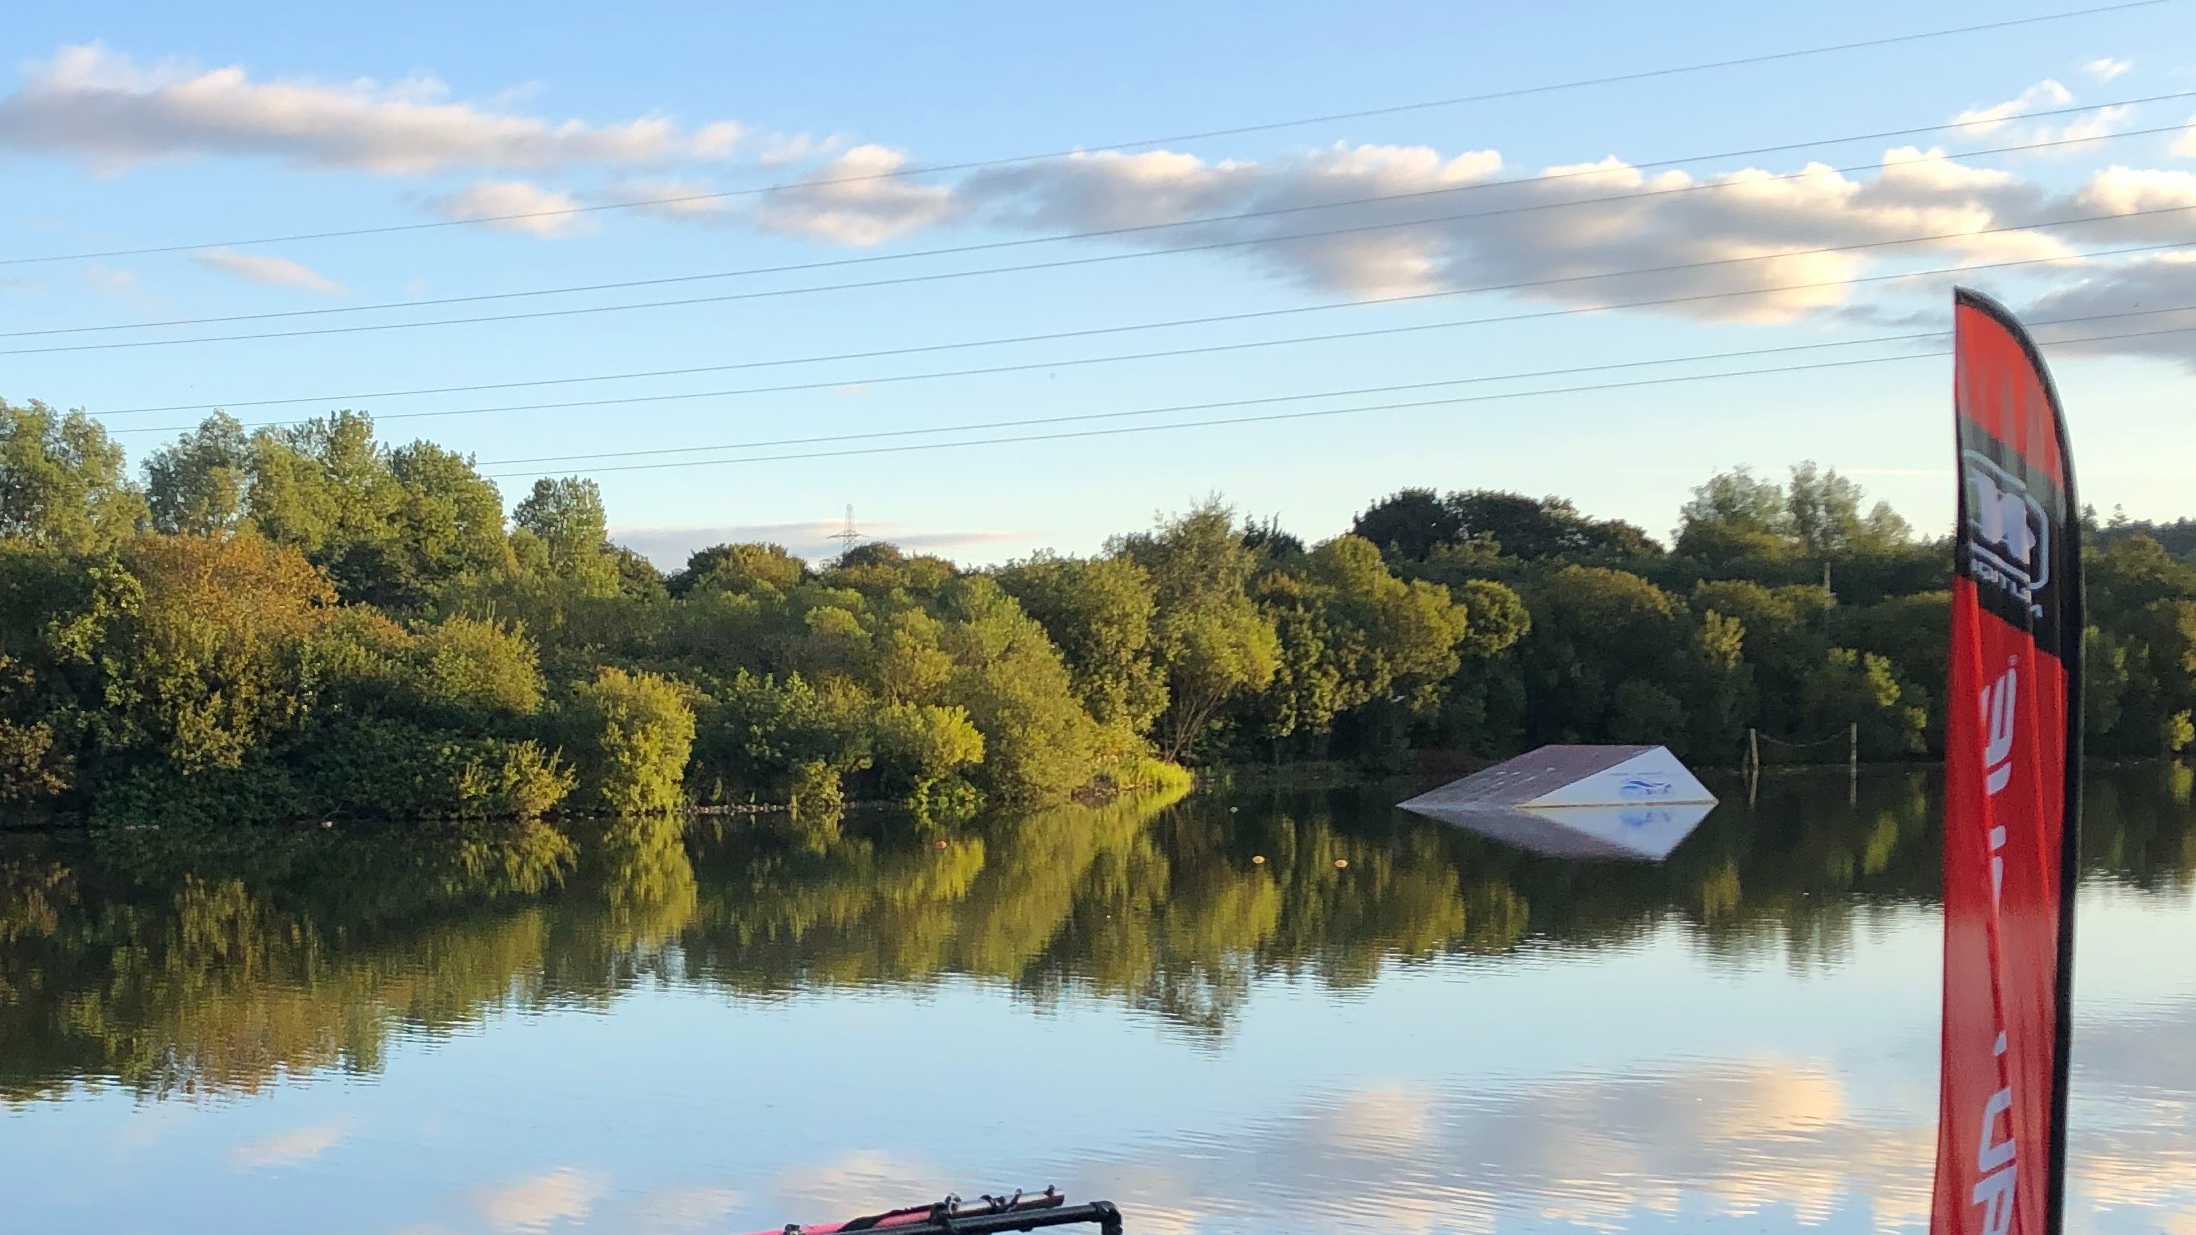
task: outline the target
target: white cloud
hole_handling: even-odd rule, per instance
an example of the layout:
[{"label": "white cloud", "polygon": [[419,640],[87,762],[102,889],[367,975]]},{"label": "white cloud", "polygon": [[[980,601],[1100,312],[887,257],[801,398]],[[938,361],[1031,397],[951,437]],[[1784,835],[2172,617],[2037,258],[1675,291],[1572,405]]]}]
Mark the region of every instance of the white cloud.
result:
[{"label": "white cloud", "polygon": [[[2055,207],[2066,217],[2098,218],[2077,227],[2060,229],[2063,233],[2085,241],[2121,245],[2187,241],[2196,222],[2196,174],[2180,171],[2114,167],[2098,172],[2072,194],[2064,206]],[[2113,262],[2100,262],[2098,270],[2114,269]]]},{"label": "white cloud", "polygon": [[1888,190],[1910,196],[1942,196],[1956,198],[1985,193],[1999,194],[2022,189],[2021,183],[2015,175],[2004,170],[1979,167],[1949,159],[1941,146],[1924,151],[1912,145],[1885,151],[1878,183]]},{"label": "white cloud", "polygon": [[[1849,306],[1857,279],[1917,265],[1958,267],[2005,261],[2083,262],[2081,245],[2178,232],[2186,219],[2175,215],[2042,229],[2024,223],[2150,209],[2150,201],[2114,180],[2147,174],[2115,169],[2078,193],[2058,193],[2010,171],[1955,161],[1939,149],[1888,149],[1874,175],[1809,164],[1785,173],[1755,167],[1710,173],[1641,169],[1614,157],[1507,178],[1493,150],[1449,155],[1424,147],[1338,146],[1265,160],[1209,161],[1181,152],[1102,152],[979,171],[955,180],[901,178],[906,156],[872,146],[852,152],[803,186],[710,216],[831,243],[862,245],[924,229],[970,222],[1027,234],[1105,233],[1090,242],[1150,250],[1207,249],[1208,260],[1238,262],[1318,291],[1369,299],[1486,289],[1574,308],[1669,300],[1661,311],[1710,319],[1778,321]],[[2103,108],[2047,135],[2100,135],[2124,114]],[[2046,82],[2001,111],[2059,97],[2065,88]]]},{"label": "white cloud", "polygon": [[2135,113],[2131,105],[2116,105],[2099,108],[2060,126],[2041,126],[2036,131],[2035,141],[2055,141],[2065,143],[2053,149],[2053,153],[2064,154],[2087,148],[2092,141],[2109,135],[2124,125]]},{"label": "white cloud", "polygon": [[345,290],[342,285],[293,260],[270,255],[241,253],[227,248],[216,248],[195,254],[192,259],[202,267],[249,281],[304,290],[323,295],[341,295]]},{"label": "white cloud", "polygon": [[763,195],[751,210],[753,224],[765,232],[867,247],[950,220],[956,213],[953,189],[899,174],[909,163],[904,153],[872,144],[853,148],[808,177]]},{"label": "white cloud", "polygon": [[264,1170],[296,1165],[315,1160],[349,1136],[349,1125],[339,1120],[270,1134],[233,1147],[227,1156],[238,1170]]},{"label": "white cloud", "polygon": [[77,277],[97,294],[120,301],[139,313],[156,314],[165,312],[166,306],[163,300],[145,291],[137,273],[127,268],[115,268],[94,264]]},{"label": "white cloud", "polygon": [[[736,226],[833,245],[868,246],[965,223],[1026,235],[1116,231],[1088,242],[1136,250],[1206,249],[1195,261],[1238,264],[1324,294],[1366,299],[1485,290],[1576,309],[1663,300],[1662,312],[1721,320],[1780,321],[1851,307],[1857,279],[1910,268],[2038,259],[2079,263],[2082,244],[2185,234],[2186,215],[2156,215],[2071,228],[2021,226],[2070,214],[2138,211],[2161,194],[2183,193],[2175,173],[2111,168],[2074,193],[1914,146],[1889,150],[1874,173],[1826,167],[1646,170],[1616,157],[1512,173],[1495,150],[1446,152],[1423,146],[1339,145],[1262,159],[1209,160],[1180,151],[1096,152],[951,176],[919,174],[906,152],[871,143],[844,150],[790,184],[765,192],[645,207],[655,217]],[[459,103],[435,80],[333,84],[252,81],[238,68],[145,67],[94,44],[63,50],[0,104],[0,147],[59,150],[116,162],[218,152],[277,156],[306,164],[408,174],[459,168],[611,171],[616,191],[559,187],[501,174],[422,201],[438,214],[547,237],[580,234],[597,216],[565,213],[587,203],[711,194],[712,180],[690,165],[743,151],[763,157],[814,158],[839,139],[751,136],[728,122],[686,129],[660,117],[607,126],[551,121],[514,110],[521,99]],[[1978,130],[2009,127],[2077,151],[2123,124],[2127,108],[2094,108],[2055,127],[2036,124],[2033,112],[2074,98],[2053,79],[2005,102],[1964,112],[1957,122]],[[312,271],[211,253],[202,261],[233,274],[322,291],[336,290]],[[2180,146],[2196,154],[2196,130]]]},{"label": "white cloud", "polygon": [[[1615,158],[1551,168],[1541,175],[1502,179],[1500,158],[1488,150],[1451,157],[1420,147],[1339,147],[1267,161],[1208,163],[1186,154],[1088,156],[979,173],[955,185],[955,216],[1043,231],[1082,231],[1181,222],[1183,226],[1118,236],[1112,242],[1146,248],[1241,244],[1219,252],[1316,289],[1366,298],[1512,286],[1519,295],[1575,307],[1756,292],[1733,298],[1692,300],[1674,311],[1715,319],[1782,320],[1843,303],[1855,278],[1883,260],[1949,258],[1961,262],[2067,253],[2048,233],[1998,232],[2009,215],[2025,215],[2045,198],[2040,189],[2009,174],[1961,168],[1935,152],[1890,151],[1880,176],[1858,178],[1815,164],[1785,176],[1753,168],[1700,177],[1673,169],[1650,173]],[[1811,251],[1938,235],[1948,238],[1874,253]]]},{"label": "white cloud", "polygon": [[2108,82],[2132,69],[2133,65],[2131,61],[2106,57],[2101,57],[2084,62],[2080,67],[2083,72],[2103,82]]},{"label": "white cloud", "polygon": [[[2081,152],[2135,119],[2135,108],[2125,103],[2089,110],[2061,123],[2042,123],[2008,130],[2015,120],[2039,110],[2054,110],[2073,103],[2073,91],[2052,79],[2044,79],[2011,99],[1986,108],[1971,108],[1952,117],[1952,125],[1967,134],[1987,134],[2004,131],[1998,140],[2009,145],[2037,145],[2027,153],[2034,158],[2060,158]],[[2095,59],[2082,67],[2083,72],[2108,81],[2129,69],[2128,62],[2115,62],[2111,59]]]},{"label": "white cloud", "polygon": [[2012,145],[2033,145],[2041,148],[2029,153],[2041,157],[2061,157],[2088,149],[2096,140],[2110,135],[2133,117],[2135,108],[2125,105],[2099,107],[2059,124],[2037,124],[2009,130],[2015,119],[2042,109],[2060,109],[2074,102],[2074,95],[2060,82],[2046,78],[2013,99],[1995,105],[1962,111],[1950,124],[1970,135],[2005,131],[2000,140]]},{"label": "white cloud", "polygon": [[476,1200],[481,1213],[497,1231],[539,1232],[562,1220],[583,1220],[607,1189],[603,1176],[571,1167],[561,1167],[542,1174],[518,1179],[481,1193]]},{"label": "white cloud", "polygon": [[[735,543],[775,543],[813,563],[822,563],[841,551],[835,539],[844,524],[826,521],[794,523],[700,527],[627,527],[610,529],[611,541],[647,556],[660,570],[681,570],[692,553],[715,545]],[[864,523],[856,525],[862,541],[885,540],[909,552],[946,554],[957,549],[974,549],[1025,540],[1027,533],[1007,531],[917,531],[895,524]]]},{"label": "white cloud", "polygon": [[680,221],[704,221],[730,218],[738,197],[727,196],[713,184],[697,181],[652,179],[623,181],[613,190],[600,196],[603,203],[648,203],[631,207],[634,213]]},{"label": "white cloud", "polygon": [[819,137],[804,133],[789,135],[777,135],[765,140],[756,158],[758,164],[765,167],[776,167],[799,163],[836,154],[850,144],[845,136],[835,134]]},{"label": "white cloud", "polygon": [[490,220],[487,226],[545,237],[568,237],[592,231],[595,223],[591,215],[576,213],[581,203],[570,194],[519,180],[493,180],[479,182],[459,191],[426,199],[430,208],[443,218],[457,220]]},{"label": "white cloud", "polygon": [[1986,133],[2002,127],[2013,118],[2042,107],[2061,107],[2072,102],[2074,97],[2059,81],[2047,79],[2027,89],[2013,99],[1995,105],[1962,111],[1952,119],[1951,125],[1976,133]]},{"label": "white cloud", "polygon": [[276,157],[312,167],[360,170],[387,175],[416,175],[461,168],[543,169],[582,164],[641,166],[729,157],[745,137],[743,126],[724,120],[688,130],[659,115],[599,126],[576,120],[556,121],[485,105],[449,101],[445,85],[427,77],[386,84],[367,79],[338,83],[254,80],[239,66],[204,69],[174,61],[146,67],[96,42],[64,48],[47,62],[32,66],[22,87],[0,101],[0,148],[80,156],[115,169],[150,160],[216,155]]}]

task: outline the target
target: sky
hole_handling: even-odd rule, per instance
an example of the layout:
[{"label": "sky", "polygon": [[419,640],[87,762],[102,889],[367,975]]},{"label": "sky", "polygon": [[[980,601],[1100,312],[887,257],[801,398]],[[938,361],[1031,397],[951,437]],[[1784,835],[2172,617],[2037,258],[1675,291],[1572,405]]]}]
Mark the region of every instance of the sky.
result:
[{"label": "sky", "polygon": [[[618,538],[672,567],[706,543],[765,538],[820,557],[851,506],[859,533],[976,563],[1047,549],[1080,554],[1213,494],[1312,541],[1345,531],[1354,512],[1402,486],[1552,493],[1666,536],[1690,487],[1722,467],[1835,466],[1932,533],[1950,525],[1948,288],[1977,286],[2036,323],[2069,410],[2085,501],[2141,519],[2196,514],[2185,487],[2196,452],[2196,56],[2196,2],[1895,5],[1835,6],[1553,4],[730,6],[42,6],[9,15],[0,60],[0,397],[85,408],[139,459],[218,406],[250,425],[363,409],[392,442],[422,437],[472,454],[514,503],[539,475],[595,476]],[[1881,40],[2051,14],[2052,20],[1889,43]]]}]

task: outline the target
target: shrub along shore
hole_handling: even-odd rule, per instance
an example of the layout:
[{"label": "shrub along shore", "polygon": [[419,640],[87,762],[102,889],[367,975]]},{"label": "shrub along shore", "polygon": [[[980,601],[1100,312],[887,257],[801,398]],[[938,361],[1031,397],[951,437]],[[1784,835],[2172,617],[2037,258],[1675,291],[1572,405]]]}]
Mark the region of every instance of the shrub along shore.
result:
[{"label": "shrub along shore", "polygon": [[[249,433],[222,414],[146,457],[139,478],[91,417],[0,401],[0,799],[11,816],[117,823],[632,814],[776,804],[827,815],[854,799],[905,802],[930,815],[1185,784],[1195,766],[1323,760],[1398,769],[1426,748],[1490,760],[1549,741],[1657,741],[1702,764],[1733,763],[1750,728],[1771,762],[1857,725],[1864,759],[1924,757],[1941,741],[1949,553],[1835,473],[1804,464],[1776,483],[1739,468],[1695,490],[1667,547],[1633,525],[1588,517],[1565,499],[1409,489],[1371,505],[1347,533],[1313,544],[1209,501],[1081,558],[1045,554],[982,570],[872,542],[830,563],[807,563],[768,543],[712,546],[670,574],[609,541],[599,490],[582,477],[538,480],[512,513],[470,459],[425,442],[389,446],[358,412]],[[2196,527],[2091,520],[2088,726],[2095,754],[2177,754],[2196,737]]]}]

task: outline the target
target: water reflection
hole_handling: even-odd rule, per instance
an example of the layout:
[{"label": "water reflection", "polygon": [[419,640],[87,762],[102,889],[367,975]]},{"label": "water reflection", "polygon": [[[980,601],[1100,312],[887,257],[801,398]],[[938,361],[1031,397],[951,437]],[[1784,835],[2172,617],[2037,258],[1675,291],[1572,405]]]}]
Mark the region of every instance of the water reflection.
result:
[{"label": "water reflection", "polygon": [[[264,1183],[369,1151],[376,1118],[329,1081],[472,1083],[537,1112],[545,1158],[472,1179],[449,1202],[492,1229],[736,1229],[834,1213],[959,1185],[1056,1181],[1132,1204],[1140,1229],[1270,1229],[1284,1199],[1303,1229],[1493,1230],[1500,1215],[1550,1229],[1746,1223],[1872,1229],[1921,1220],[1933,1123],[1936,824],[1928,776],[1869,776],[1849,804],[1843,779],[1774,778],[1727,801],[1660,866],[1562,862],[1395,811],[1397,785],[1066,808],[946,830],[859,812],[829,827],[765,820],[292,832],[187,840],[150,833],[0,839],[0,1042],[1,1154],[104,1089],[136,1112],[251,1095],[302,1117],[223,1140],[221,1168]],[[2076,1185],[2088,1230],[2150,1229],[2196,1202],[2196,1068],[2185,1047],[2196,982],[2124,962],[2084,969]],[[2173,922],[2185,932],[2196,861],[2187,768],[2104,771],[2093,779],[2085,840],[2094,951]],[[987,1054],[1141,1095],[1104,1127],[967,1124],[943,1139],[791,1114],[814,1104],[919,1105],[918,1085],[983,1073]],[[690,1117],[717,1143],[726,1107],[685,1111],[681,1084],[782,1121],[709,1167],[639,1187],[617,1151],[579,1152],[572,1132],[615,1093],[653,1127],[627,1154],[663,1156]],[[640,1079],[643,1026],[663,1019],[751,1041],[732,1059],[811,1059],[783,1078],[666,1059],[659,1089]],[[558,1032],[567,1013],[604,1025],[598,1045],[532,1049],[550,1087],[522,1101],[449,1043],[477,1030],[504,1044]],[[937,1064],[897,1069],[859,1054],[881,1035]],[[1161,1026],[1164,1045],[1122,1045],[1111,1027],[1124,1015]],[[868,1006],[889,1009],[887,1030],[850,1028]],[[605,1068],[622,1079],[590,1101],[585,1080]],[[804,1143],[828,1155],[779,1159]]]},{"label": "water reflection", "polygon": [[[1927,1226],[1934,1133],[1932,1077],[1909,1075],[1906,1089],[1887,1098],[1853,1094],[1847,1081],[1822,1064],[1763,1055],[1624,1075],[1574,1075],[1518,1086],[1420,1091],[1382,1087],[1327,1096],[1245,1135],[1187,1138],[1090,1171],[1096,1177],[1134,1181],[1122,1200],[1253,1222],[1260,1199],[1285,1193],[1305,1198],[1315,1228],[1493,1231],[1504,1213],[1597,1229],[1711,1229],[1712,1222],[1748,1220],[1747,1230],[1835,1224],[1865,1231]],[[2121,1216],[2142,1230],[2162,1229],[2196,1199],[2196,1064],[2185,1047],[2195,1003],[2156,1017],[2107,1025],[2086,1052],[2076,1156],[2074,1210],[2092,1218]],[[2110,1108],[2132,1098],[2140,1105],[2113,1118]]]},{"label": "water reflection", "polygon": [[[330,835],[302,832],[170,842],[153,834],[13,838],[0,853],[0,1095],[25,1100],[77,1081],[113,1080],[145,1094],[255,1089],[278,1074],[379,1068],[390,1028],[440,1032],[509,1006],[603,1002],[641,978],[707,984],[758,997],[840,985],[924,985],[953,974],[1000,981],[1042,1006],[1078,990],[1119,1000],[1200,1033],[1225,1034],[1258,974],[1311,975],[1337,989],[1371,983],[1385,967],[1455,953],[1501,954],[1524,943],[1591,948],[1637,938],[1674,912],[1719,956],[1777,947],[1804,965],[1843,957],[1862,909],[1934,896],[1938,845],[1928,779],[1906,774],[1867,779],[1857,802],[1824,801],[1826,780],[1770,780],[1755,805],[1725,805],[1663,866],[1580,864],[1549,859],[1380,807],[1388,785],[1234,800],[1136,801],[1015,816],[960,834],[915,829],[899,818],[855,816],[838,825],[630,820],[563,830],[532,824]],[[2196,869],[2187,768],[2136,768],[2094,777],[2084,849],[2089,872],[2139,888],[2186,887]]]}]

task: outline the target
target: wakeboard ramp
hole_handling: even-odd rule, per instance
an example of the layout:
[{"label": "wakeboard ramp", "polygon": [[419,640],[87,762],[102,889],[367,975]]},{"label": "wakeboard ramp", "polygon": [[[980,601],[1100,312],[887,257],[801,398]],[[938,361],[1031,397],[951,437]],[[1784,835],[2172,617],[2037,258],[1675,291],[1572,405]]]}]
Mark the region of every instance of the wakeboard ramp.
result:
[{"label": "wakeboard ramp", "polygon": [[1665,747],[1654,745],[1549,745],[1444,785],[1401,803],[1401,809],[1472,830],[1501,842],[1550,856],[1660,861],[1715,808],[1718,799]]}]

